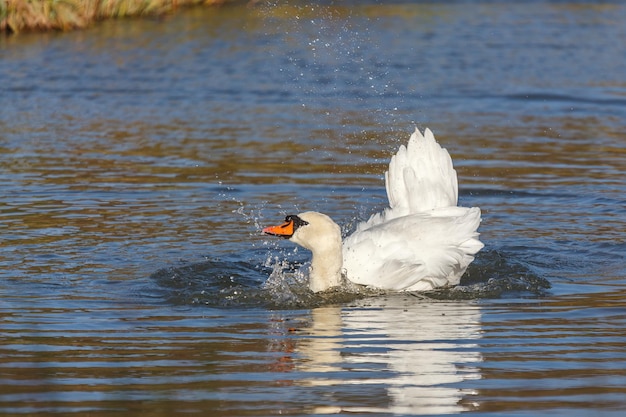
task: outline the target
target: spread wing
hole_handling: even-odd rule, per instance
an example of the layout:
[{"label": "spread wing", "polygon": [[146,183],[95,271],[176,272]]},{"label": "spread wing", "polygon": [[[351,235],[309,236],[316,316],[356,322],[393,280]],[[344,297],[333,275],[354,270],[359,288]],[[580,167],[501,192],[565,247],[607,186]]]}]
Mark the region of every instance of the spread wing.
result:
[{"label": "spread wing", "polygon": [[428,211],[439,208],[456,206],[458,197],[458,186],[457,177],[449,153],[437,143],[432,132],[427,128],[423,135],[416,129],[410,138],[407,146],[402,145],[397,152],[391,159],[385,178],[386,189],[390,207],[383,212],[374,215],[366,222],[360,224],[359,228],[364,229],[393,219],[411,214]]}]

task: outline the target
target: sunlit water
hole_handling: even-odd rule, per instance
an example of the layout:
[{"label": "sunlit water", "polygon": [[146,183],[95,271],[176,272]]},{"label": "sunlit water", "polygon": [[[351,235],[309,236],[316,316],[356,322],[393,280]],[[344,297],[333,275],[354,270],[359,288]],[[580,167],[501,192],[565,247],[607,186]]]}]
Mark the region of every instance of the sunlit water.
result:
[{"label": "sunlit water", "polygon": [[[173,415],[181,413],[230,416],[283,414],[426,415],[466,412],[487,415],[622,415],[626,407],[626,79],[626,6],[616,2],[456,2],[333,5],[299,2],[189,10],[161,19],[111,21],[77,33],[24,34],[0,39],[0,415]],[[383,294],[348,287],[322,296],[309,293],[298,268],[309,256],[289,243],[261,236],[260,227],[280,221],[287,214],[312,209],[330,214],[346,231],[386,205],[382,176],[389,158],[415,127],[430,127],[452,156],[459,176],[461,205],[482,207],[481,239],[487,244],[457,288],[425,294]]]}]

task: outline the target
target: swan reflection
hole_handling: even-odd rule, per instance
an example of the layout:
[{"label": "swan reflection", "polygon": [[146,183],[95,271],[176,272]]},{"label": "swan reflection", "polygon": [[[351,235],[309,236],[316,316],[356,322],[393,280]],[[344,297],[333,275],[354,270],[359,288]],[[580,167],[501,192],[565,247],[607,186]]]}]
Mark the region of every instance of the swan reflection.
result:
[{"label": "swan reflection", "polygon": [[[312,311],[310,327],[303,330],[306,336],[297,343],[297,351],[301,360],[297,361],[296,370],[301,371],[305,377],[295,383],[311,387],[325,386],[335,394],[333,401],[315,408],[314,412],[332,413],[345,412],[384,412],[398,414],[438,414],[462,412],[476,408],[471,399],[474,393],[462,382],[481,378],[478,365],[483,360],[477,348],[477,341],[481,335],[479,306],[475,304],[463,302],[426,302],[409,295],[395,295],[388,298],[364,300],[352,308],[332,307],[317,308]],[[352,394],[358,394],[358,402]]]}]

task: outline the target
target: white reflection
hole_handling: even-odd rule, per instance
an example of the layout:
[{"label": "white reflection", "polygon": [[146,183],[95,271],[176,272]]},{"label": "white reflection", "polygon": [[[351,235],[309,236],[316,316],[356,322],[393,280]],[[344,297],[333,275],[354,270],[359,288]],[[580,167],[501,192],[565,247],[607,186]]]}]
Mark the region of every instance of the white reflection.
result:
[{"label": "white reflection", "polygon": [[353,387],[358,383],[361,395],[365,391],[368,396],[377,397],[360,406],[353,402],[344,406],[317,407],[314,411],[318,413],[357,412],[384,412],[398,414],[446,414],[467,411],[476,407],[471,401],[472,391],[460,388],[458,383],[480,378],[478,365],[482,360],[475,341],[481,337],[479,305],[467,302],[447,302],[423,301],[409,295],[399,295],[393,297],[367,300],[352,308],[326,307],[313,310],[308,336],[299,341],[297,349],[302,358],[296,367],[310,377],[297,382],[309,386],[327,385],[342,391],[342,398],[349,398]]}]

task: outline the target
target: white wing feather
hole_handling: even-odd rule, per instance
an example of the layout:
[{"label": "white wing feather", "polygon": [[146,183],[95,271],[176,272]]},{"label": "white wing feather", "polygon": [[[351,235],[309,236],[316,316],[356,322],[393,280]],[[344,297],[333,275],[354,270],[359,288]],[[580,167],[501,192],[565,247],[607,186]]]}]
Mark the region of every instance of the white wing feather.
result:
[{"label": "white wing feather", "polygon": [[407,214],[425,211],[436,208],[453,206],[457,206],[458,188],[456,172],[453,167],[451,158],[447,150],[438,145],[431,131],[427,128],[423,136],[417,128],[410,138],[407,147],[402,146],[396,155],[391,159],[388,170],[385,175],[387,193],[391,209]]}]

